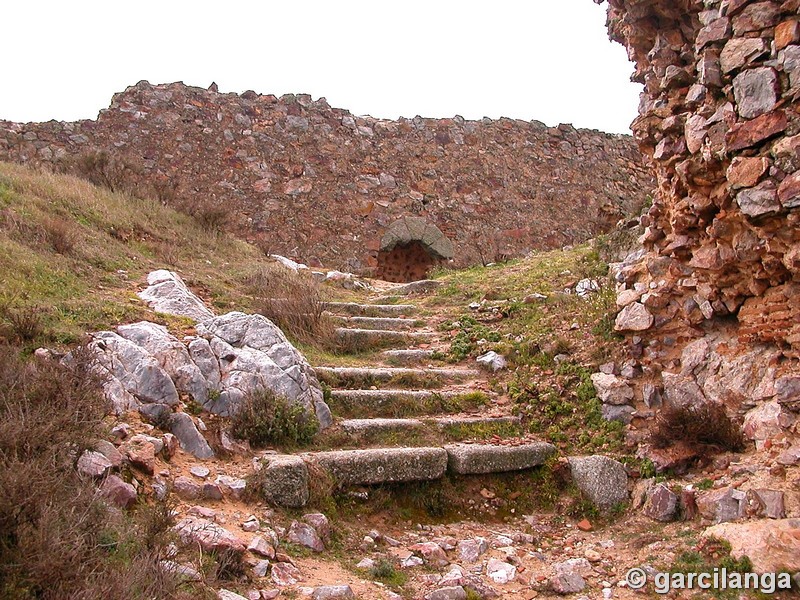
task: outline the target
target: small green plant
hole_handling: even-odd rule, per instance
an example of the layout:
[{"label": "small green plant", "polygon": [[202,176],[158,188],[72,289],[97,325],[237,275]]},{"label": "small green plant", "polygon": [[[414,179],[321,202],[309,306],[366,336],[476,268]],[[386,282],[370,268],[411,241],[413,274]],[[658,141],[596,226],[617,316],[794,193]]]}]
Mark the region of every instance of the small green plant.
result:
[{"label": "small green plant", "polygon": [[294,446],[302,446],[311,443],[318,430],[318,424],[314,416],[309,416],[301,405],[293,403],[267,389],[245,396],[231,418],[232,433],[238,438],[247,440],[255,447],[264,447],[269,445]]},{"label": "small green plant", "polygon": [[449,354],[452,361],[459,361],[464,359],[471,355],[475,354],[478,348],[478,341],[483,340],[490,342],[499,342],[501,338],[500,332],[493,331],[470,316],[464,315],[458,321],[460,329],[451,343]]},{"label": "small green plant", "polygon": [[370,576],[374,579],[392,587],[402,587],[407,581],[408,577],[404,572],[398,571],[393,563],[389,560],[385,558],[380,558],[369,570]]}]

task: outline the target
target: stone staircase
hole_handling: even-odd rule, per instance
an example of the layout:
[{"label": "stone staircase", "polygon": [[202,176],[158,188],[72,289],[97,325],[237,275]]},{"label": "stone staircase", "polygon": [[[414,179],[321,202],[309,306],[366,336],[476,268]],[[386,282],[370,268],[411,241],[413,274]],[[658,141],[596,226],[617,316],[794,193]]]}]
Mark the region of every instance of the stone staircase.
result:
[{"label": "stone staircase", "polygon": [[[317,468],[326,472],[338,487],[435,480],[448,474],[475,475],[524,470],[539,466],[557,452],[552,445],[528,439],[522,430],[519,418],[509,414],[507,407],[495,403],[483,372],[477,369],[449,365],[436,358],[448,350],[448,342],[423,320],[414,317],[418,308],[412,304],[328,303],[326,307],[338,324],[337,336],[352,359],[352,366],[315,365],[315,370],[320,381],[329,387],[328,402],[334,417],[334,424],[318,437],[316,450],[291,457],[267,455],[262,461],[264,494],[268,500],[280,505],[287,496],[296,506],[296,494],[282,488],[288,480],[292,486],[307,486]],[[369,366],[363,366],[365,355],[371,358]]]}]

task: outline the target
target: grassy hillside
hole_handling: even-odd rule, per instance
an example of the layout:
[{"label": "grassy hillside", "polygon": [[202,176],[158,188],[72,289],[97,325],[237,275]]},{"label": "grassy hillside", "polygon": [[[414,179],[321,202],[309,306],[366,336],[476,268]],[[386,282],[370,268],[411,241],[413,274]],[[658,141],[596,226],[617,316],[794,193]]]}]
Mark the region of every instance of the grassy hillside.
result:
[{"label": "grassy hillside", "polygon": [[152,315],[134,293],[140,289],[148,272],[158,268],[169,268],[181,274],[192,289],[216,309],[247,308],[250,300],[240,291],[242,279],[268,262],[256,247],[211,227],[203,227],[192,217],[167,208],[157,202],[108,191],[76,178],[32,170],[22,166],[0,163],[0,301],[0,336],[22,344],[28,349],[40,344],[63,345],[76,341],[81,333]]}]

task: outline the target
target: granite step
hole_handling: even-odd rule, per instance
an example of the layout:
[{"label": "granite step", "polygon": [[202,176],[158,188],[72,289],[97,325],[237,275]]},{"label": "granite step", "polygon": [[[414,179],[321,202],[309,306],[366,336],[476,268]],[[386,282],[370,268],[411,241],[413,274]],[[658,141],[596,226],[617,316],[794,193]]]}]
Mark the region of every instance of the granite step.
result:
[{"label": "granite step", "polygon": [[417,309],[416,305],[402,304],[362,304],[350,302],[325,302],[324,309],[335,314],[342,314],[354,316],[379,317],[399,317],[415,313]]},{"label": "granite step", "polygon": [[332,317],[338,323],[346,327],[354,329],[371,330],[396,331],[408,331],[413,329],[418,326],[418,321],[414,319],[392,317],[343,316],[335,315]]},{"label": "granite step", "polygon": [[445,416],[441,417],[409,418],[382,418],[346,419],[336,424],[346,433],[369,436],[382,433],[429,428],[443,430],[449,427],[463,427],[482,426],[491,427],[501,425],[512,426],[519,426],[521,422],[519,417],[512,416],[492,417],[470,416]]},{"label": "granite step", "polygon": [[427,332],[421,332],[386,330],[341,328],[336,328],[336,334],[338,343],[351,351],[383,348],[429,342],[435,340],[435,334]]},{"label": "granite step", "polygon": [[421,369],[397,367],[315,367],[316,374],[319,379],[332,387],[345,388],[363,388],[382,383],[395,383],[401,387],[414,388],[435,388],[450,382],[463,381],[480,376],[480,371],[471,369],[439,368],[433,368]]},{"label": "granite step", "polygon": [[387,363],[394,365],[401,365],[405,366],[417,364],[428,361],[433,360],[438,353],[436,351],[428,349],[396,349],[392,350],[387,350],[381,353],[381,355]]},{"label": "granite step", "polygon": [[341,417],[395,417],[429,415],[462,411],[468,411],[485,406],[489,401],[489,396],[482,392],[467,389],[461,390],[440,390],[372,389],[337,389],[330,392],[329,405],[334,414]]}]

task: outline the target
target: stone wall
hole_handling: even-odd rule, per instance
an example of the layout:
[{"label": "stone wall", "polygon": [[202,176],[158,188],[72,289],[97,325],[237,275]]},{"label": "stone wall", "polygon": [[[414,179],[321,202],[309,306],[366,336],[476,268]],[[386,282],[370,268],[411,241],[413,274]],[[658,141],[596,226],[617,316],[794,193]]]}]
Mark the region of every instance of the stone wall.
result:
[{"label": "stone wall", "polygon": [[[800,352],[800,150],[800,25],[798,21],[800,1],[698,0],[609,0],[608,25],[612,38],[624,44],[636,66],[634,79],[644,84],[639,116],[632,125],[634,135],[657,175],[658,191],[652,207],[641,221],[646,228],[642,240],[647,252],[641,260],[632,260],[619,271],[620,301],[628,316],[639,315],[638,322],[619,323],[620,329],[645,329],[645,358],[656,360],[670,354],[670,347],[723,326],[733,326],[738,343],[748,346],[762,342],[777,344],[785,357],[797,357]],[[636,303],[641,303],[654,318],[648,318]]]},{"label": "stone wall", "polygon": [[0,159],[57,166],[70,157],[103,150],[133,167],[126,175],[165,200],[188,210],[227,210],[233,226],[252,239],[259,238],[268,251],[295,257],[309,263],[363,272],[376,267],[381,237],[391,223],[402,217],[422,217],[438,227],[456,244],[455,263],[460,265],[579,242],[609,228],[623,215],[636,210],[653,191],[654,184],[631,137],[576,129],[568,125],[549,128],[538,122],[417,118],[392,121],[356,116],[305,95],[277,97],[253,93],[222,94],[177,83],[157,86],[142,82],[116,95],[94,122],[19,124],[0,121]]}]

